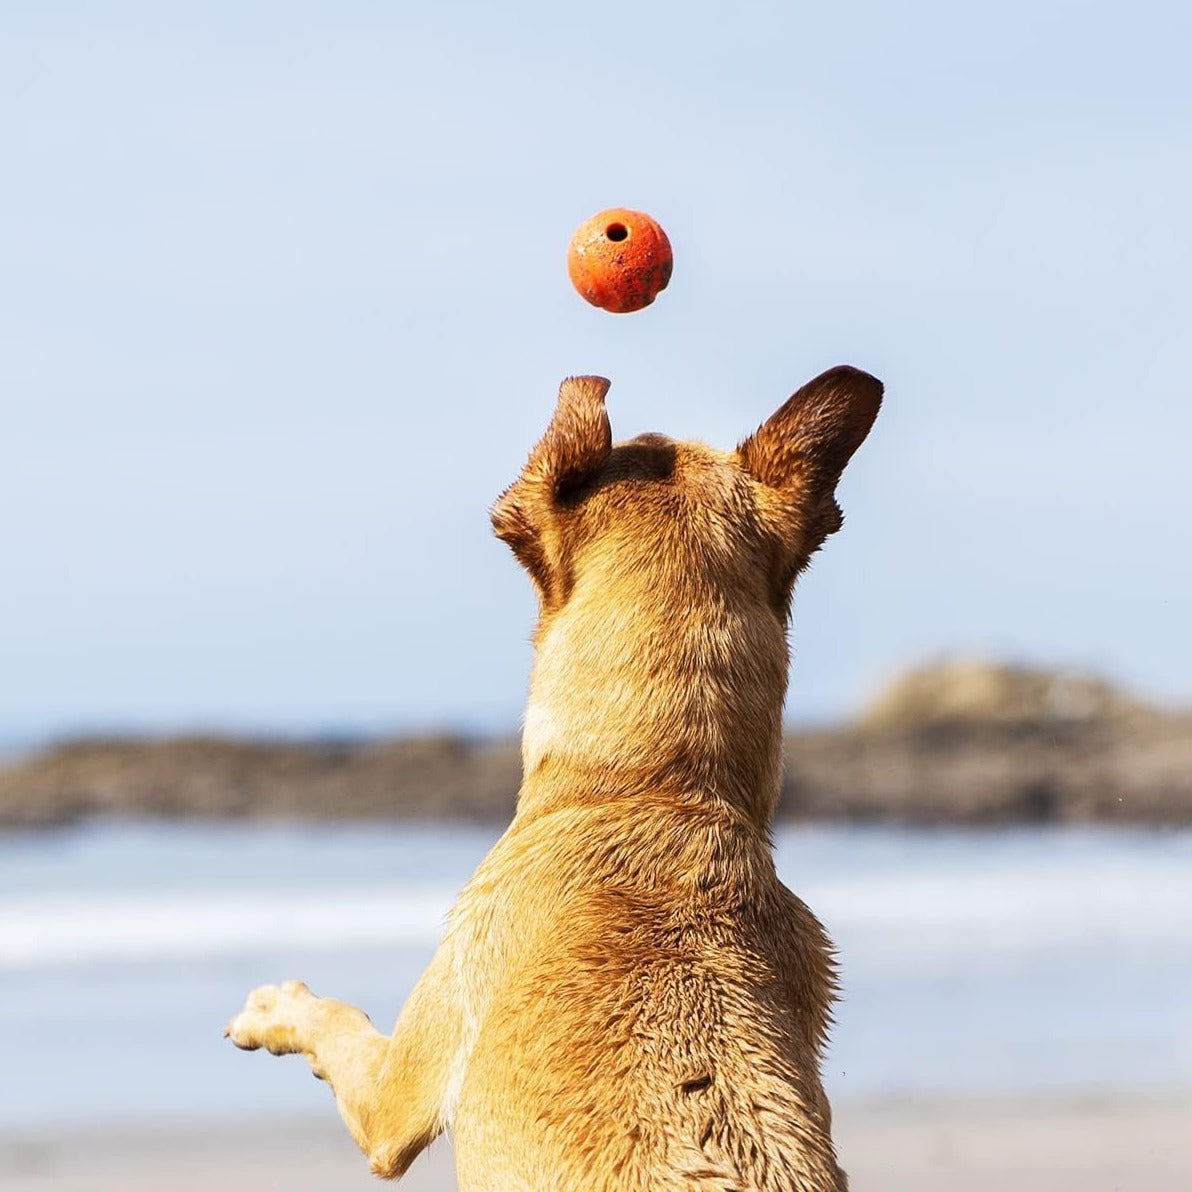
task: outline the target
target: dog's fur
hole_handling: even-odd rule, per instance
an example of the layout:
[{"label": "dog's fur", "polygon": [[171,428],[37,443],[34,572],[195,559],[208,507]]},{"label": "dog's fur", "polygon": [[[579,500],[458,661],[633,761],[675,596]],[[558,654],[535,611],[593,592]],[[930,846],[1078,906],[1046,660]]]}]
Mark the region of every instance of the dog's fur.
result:
[{"label": "dog's fur", "polygon": [[530,573],[541,602],[524,736],[524,779],[514,820],[460,896],[437,954],[402,1011],[392,1036],[378,1034],[361,1010],[316,996],[298,982],[256,990],[227,1030],[236,1046],[303,1053],[335,1092],[343,1119],[379,1176],[397,1177],[440,1131],[453,1132],[460,1187],[466,1192],[675,1190],[841,1192],[847,1187],[830,1137],[830,1112],[817,1069],[835,986],[831,946],[817,919],[775,876],[768,833],[780,786],[781,717],[788,667],[786,630],[794,578],[841,520],[833,489],[878,413],[883,387],[866,373],[840,366],[804,386],[733,453],[650,434],[613,447],[601,377],[565,380],[553,420],[516,482],[493,507],[493,527]]}]

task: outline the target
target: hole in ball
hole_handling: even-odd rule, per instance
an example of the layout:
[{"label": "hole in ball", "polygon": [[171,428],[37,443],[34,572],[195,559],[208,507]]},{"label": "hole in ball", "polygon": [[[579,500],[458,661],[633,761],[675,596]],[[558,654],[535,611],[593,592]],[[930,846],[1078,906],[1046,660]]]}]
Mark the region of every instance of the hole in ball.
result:
[{"label": "hole in ball", "polygon": [[606,237],[611,241],[618,242],[622,241],[628,238],[629,232],[627,227],[623,223],[616,222],[608,225],[605,230]]}]

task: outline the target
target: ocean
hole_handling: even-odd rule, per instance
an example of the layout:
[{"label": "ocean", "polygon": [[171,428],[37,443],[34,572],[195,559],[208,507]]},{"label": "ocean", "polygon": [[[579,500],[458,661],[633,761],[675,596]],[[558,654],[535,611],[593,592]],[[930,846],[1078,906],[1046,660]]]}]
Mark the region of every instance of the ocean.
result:
[{"label": "ocean", "polygon": [[[0,1044],[7,1076],[0,1086],[0,1132],[65,1122],[83,1125],[260,1118],[327,1110],[328,1094],[298,1059],[237,1052],[220,1035],[254,985],[297,976],[320,993],[354,1002],[386,1030],[432,952],[451,899],[499,833],[494,829],[454,825],[122,824],[0,836]],[[1022,1090],[1094,1094],[1192,1089],[1192,832],[1079,827],[968,831],[842,826],[783,826],[775,835],[779,873],[821,917],[840,949],[843,990],[824,1075],[833,1099]]]}]

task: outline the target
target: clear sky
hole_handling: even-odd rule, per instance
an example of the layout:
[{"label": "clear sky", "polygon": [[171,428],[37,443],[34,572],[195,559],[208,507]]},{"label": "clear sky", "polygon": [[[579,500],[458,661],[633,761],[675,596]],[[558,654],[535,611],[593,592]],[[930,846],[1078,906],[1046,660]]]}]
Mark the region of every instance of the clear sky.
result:
[{"label": "clear sky", "polygon": [[[489,531],[486,510],[546,423],[562,375],[598,371],[614,380],[608,404],[617,438],[650,429],[730,446],[823,367],[849,361],[887,381],[887,407],[840,489],[848,522],[805,577],[796,601],[791,718],[834,716],[906,663],[952,651],[1096,667],[1154,697],[1192,700],[1192,425],[1187,360],[1192,351],[1192,15],[1187,4],[1007,3],[620,5],[405,3],[2,5],[0,23],[0,738],[28,738],[83,728],[365,729],[441,726],[513,729],[523,701],[533,604],[528,582]],[[588,308],[568,286],[563,258],[574,225],[609,204],[646,208],[666,226],[677,252],[673,283],[652,309],[619,318]]]}]

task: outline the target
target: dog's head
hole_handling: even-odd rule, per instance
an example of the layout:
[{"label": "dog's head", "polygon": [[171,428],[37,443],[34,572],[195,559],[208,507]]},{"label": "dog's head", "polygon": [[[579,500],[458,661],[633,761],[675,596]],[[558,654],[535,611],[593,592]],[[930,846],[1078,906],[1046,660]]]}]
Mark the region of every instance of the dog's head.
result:
[{"label": "dog's head", "polygon": [[846,464],[868,434],[881,404],[882,383],[860,370],[841,365],[806,384],[732,454],[651,434],[614,446],[604,400],[610,383],[601,377],[571,377],[561,384],[555,415],[516,482],[497,501],[492,511],[493,528],[531,574],[547,617],[565,605],[588,562],[613,575],[632,570],[659,575],[665,590],[671,583],[703,579],[712,591],[730,586],[735,597],[748,592],[785,618],[795,578],[821,543],[843,523],[834,490]]},{"label": "dog's head", "polygon": [[527,719],[527,766],[546,752],[595,745],[593,733],[620,734],[624,754],[627,734],[636,734],[641,751],[658,750],[658,734],[685,737],[684,749],[734,749],[732,726],[778,738],[787,662],[785,631],[794,581],[818,547],[843,521],[834,493],[844,467],[868,434],[881,404],[881,382],[856,368],[837,367],[806,384],[732,453],[650,434],[614,446],[604,400],[610,383],[596,376],[564,380],[552,421],[515,483],[499,498],[492,511],[493,527],[529,572],[541,601],[535,673]]}]

